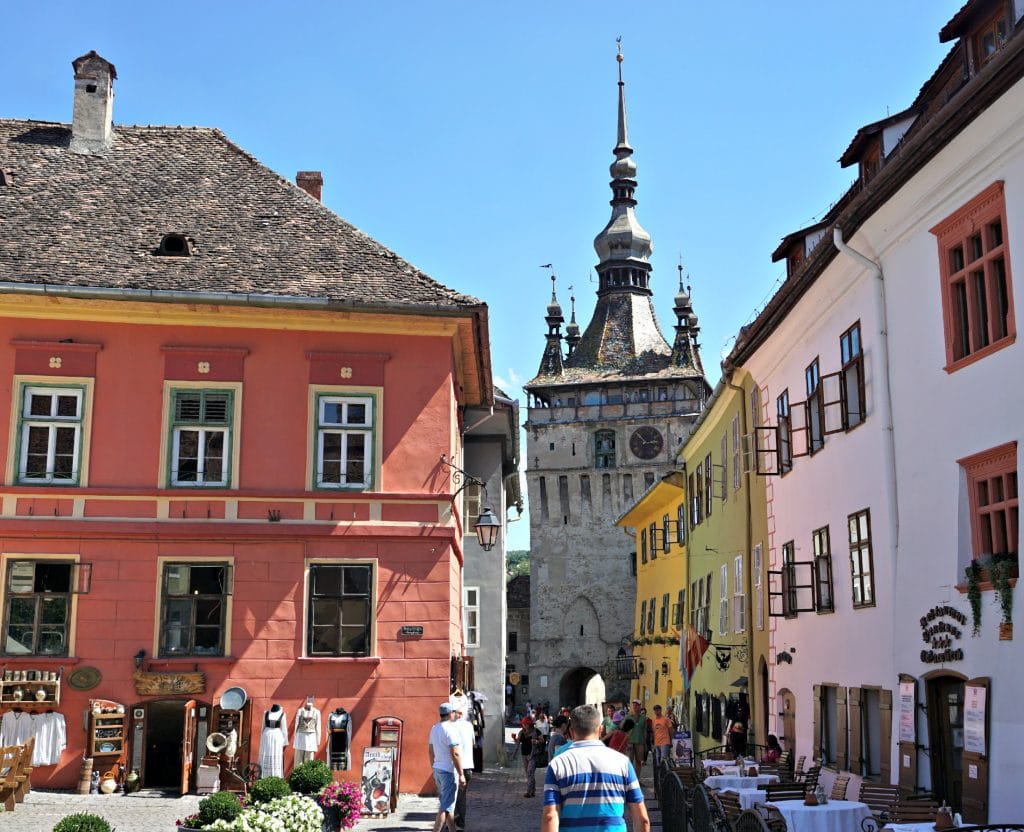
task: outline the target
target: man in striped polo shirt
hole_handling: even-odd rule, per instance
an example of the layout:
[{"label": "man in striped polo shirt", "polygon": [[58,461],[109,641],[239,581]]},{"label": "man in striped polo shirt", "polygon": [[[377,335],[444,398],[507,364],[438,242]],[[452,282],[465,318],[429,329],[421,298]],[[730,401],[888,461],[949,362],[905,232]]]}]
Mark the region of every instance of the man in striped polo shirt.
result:
[{"label": "man in striped polo shirt", "polygon": [[543,814],[541,832],[556,832],[561,828],[590,832],[626,829],[624,814],[627,807],[631,815],[633,832],[650,832],[650,822],[634,767],[626,756],[607,747],[600,741],[601,713],[597,706],[583,705],[571,711],[570,730],[573,741],[572,748],[550,761],[545,777]]}]

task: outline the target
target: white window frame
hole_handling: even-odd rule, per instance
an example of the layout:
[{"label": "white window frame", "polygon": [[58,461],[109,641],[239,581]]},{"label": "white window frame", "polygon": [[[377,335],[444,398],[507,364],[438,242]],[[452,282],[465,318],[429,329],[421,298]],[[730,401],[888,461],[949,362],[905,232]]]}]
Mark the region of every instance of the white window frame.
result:
[{"label": "white window frame", "polygon": [[[22,384],[20,392],[21,404],[19,408],[19,446],[17,479],[19,483],[36,484],[79,485],[82,455],[82,443],[86,398],[86,389],[84,385],[58,385]],[[29,434],[33,428],[44,428],[48,431],[46,471],[41,477],[28,476]],[[57,430],[69,428],[74,429],[74,448],[71,477],[55,477],[56,442]],[[32,396],[52,396],[51,414],[31,415]],[[77,400],[77,414],[73,417],[57,415],[58,398],[72,396]]]},{"label": "white window frame", "polygon": [[729,614],[728,579],[729,571],[728,564],[722,564],[720,568],[720,600],[719,633],[722,635],[727,635],[729,628]]},{"label": "white window frame", "polygon": [[736,555],[734,559],[733,613],[733,629],[734,633],[741,633],[745,632],[745,601],[743,571],[743,555]]},{"label": "white window frame", "polygon": [[463,590],[463,614],[465,647],[470,648],[480,647],[480,588],[467,586]]},{"label": "white window frame", "polygon": [[[373,488],[374,463],[376,448],[375,420],[377,411],[375,397],[369,394],[353,395],[319,392],[316,396],[315,484],[316,489],[369,490]],[[324,478],[324,441],[329,434],[342,437],[339,465],[339,481],[327,483]],[[348,436],[360,435],[364,437],[363,477],[359,482],[347,480]],[[353,423],[348,420],[348,408],[353,405],[365,406],[366,420],[361,423]],[[337,422],[326,422],[325,415],[327,405],[338,405],[342,407],[342,419]]]},{"label": "white window frame", "polygon": [[[175,386],[170,389],[168,418],[171,431],[170,439],[171,451],[169,483],[172,487],[197,488],[228,488],[232,482],[233,448],[236,397],[234,389],[181,386]],[[198,394],[202,403],[207,395],[223,395],[227,397],[228,407],[226,423],[222,425],[207,424],[201,419],[193,423],[179,421],[175,413],[179,395]],[[197,432],[197,471],[195,480],[183,480],[178,477],[180,462],[180,441],[183,432]],[[214,434],[223,434],[223,448],[221,462],[221,476],[217,479],[208,479],[205,470],[205,449],[207,436]]]}]

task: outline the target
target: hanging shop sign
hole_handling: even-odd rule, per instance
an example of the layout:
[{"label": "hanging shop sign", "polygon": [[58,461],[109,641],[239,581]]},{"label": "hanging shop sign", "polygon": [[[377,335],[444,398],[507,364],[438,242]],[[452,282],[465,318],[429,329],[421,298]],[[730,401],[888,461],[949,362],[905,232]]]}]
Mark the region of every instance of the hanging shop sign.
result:
[{"label": "hanging shop sign", "polygon": [[934,607],[921,617],[922,639],[928,647],[921,650],[920,658],[923,663],[944,663],[954,661],[962,661],[964,657],[963,649],[955,645],[964,636],[961,628],[967,624],[966,615],[949,605],[940,605]]},{"label": "hanging shop sign", "polygon": [[140,695],[178,694],[185,693],[201,693],[206,691],[206,678],[204,672],[155,672],[135,671],[133,675],[136,692]]}]

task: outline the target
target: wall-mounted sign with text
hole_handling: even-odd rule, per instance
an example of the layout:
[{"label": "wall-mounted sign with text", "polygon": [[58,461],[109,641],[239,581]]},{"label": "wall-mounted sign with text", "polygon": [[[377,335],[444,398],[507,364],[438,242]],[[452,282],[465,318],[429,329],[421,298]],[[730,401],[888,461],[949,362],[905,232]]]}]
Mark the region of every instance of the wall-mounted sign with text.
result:
[{"label": "wall-mounted sign with text", "polygon": [[923,663],[942,663],[964,660],[964,651],[956,646],[956,642],[964,636],[962,628],[967,622],[966,616],[958,610],[948,605],[942,605],[931,608],[927,614],[921,617],[922,638],[927,647],[921,650],[920,658]]}]

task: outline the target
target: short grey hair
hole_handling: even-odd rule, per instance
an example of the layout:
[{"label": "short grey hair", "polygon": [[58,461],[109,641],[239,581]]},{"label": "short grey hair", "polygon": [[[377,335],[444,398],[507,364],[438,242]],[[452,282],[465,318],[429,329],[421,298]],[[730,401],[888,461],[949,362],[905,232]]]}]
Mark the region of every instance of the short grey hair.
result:
[{"label": "short grey hair", "polygon": [[571,723],[574,734],[583,737],[595,736],[599,732],[602,721],[600,709],[593,705],[586,704],[576,707],[571,713]]}]

